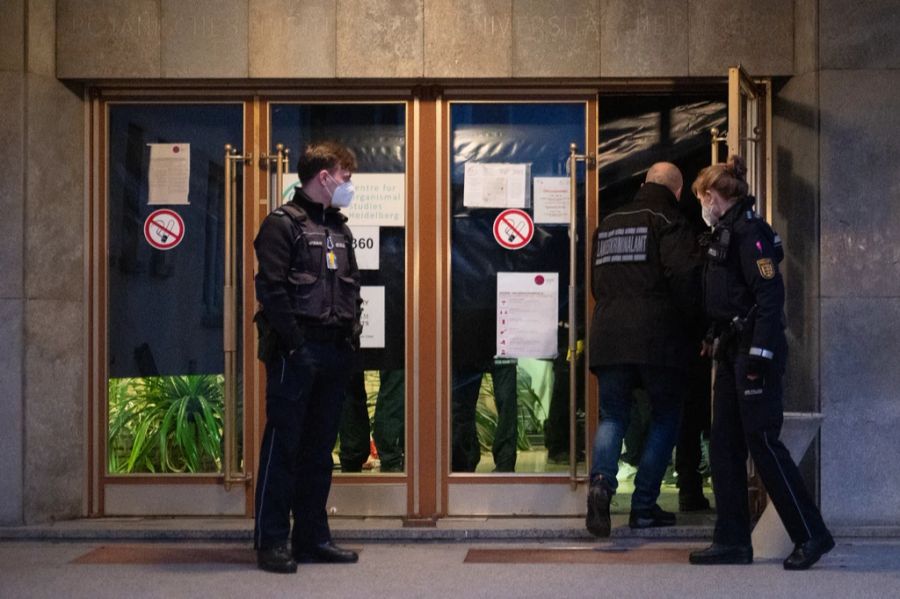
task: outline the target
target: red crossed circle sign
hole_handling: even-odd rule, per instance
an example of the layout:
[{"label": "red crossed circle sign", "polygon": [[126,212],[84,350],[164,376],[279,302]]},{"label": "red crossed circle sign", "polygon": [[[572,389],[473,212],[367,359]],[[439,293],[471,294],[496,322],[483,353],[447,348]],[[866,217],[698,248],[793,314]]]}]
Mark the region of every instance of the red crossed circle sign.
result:
[{"label": "red crossed circle sign", "polygon": [[184,236],[184,223],[179,214],[169,209],[158,209],[150,214],[147,218],[144,225],[144,232],[145,238],[150,245],[156,249],[163,250],[170,250],[177,246],[182,240]]},{"label": "red crossed circle sign", "polygon": [[493,232],[495,239],[502,247],[512,250],[517,250],[526,246],[532,239],[534,232],[534,224],[530,214],[520,209],[513,208],[502,211],[496,218],[493,225]]}]

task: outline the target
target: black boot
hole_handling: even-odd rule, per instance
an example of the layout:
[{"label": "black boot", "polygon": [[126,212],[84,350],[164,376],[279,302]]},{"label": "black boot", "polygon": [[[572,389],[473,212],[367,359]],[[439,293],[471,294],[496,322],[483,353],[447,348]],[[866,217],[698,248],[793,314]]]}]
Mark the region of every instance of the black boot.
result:
[{"label": "black boot", "polygon": [[597,537],[609,537],[611,530],[610,506],[612,491],[602,478],[598,477],[591,484],[588,492],[587,505],[586,527],[591,534]]},{"label": "black boot", "polygon": [[284,542],[268,548],[257,550],[257,562],[259,569],[269,572],[280,573],[295,573],[297,570],[297,565],[286,542]]},{"label": "black boot", "polygon": [[784,560],[783,565],[785,570],[805,570],[809,568],[814,564],[825,554],[835,547],[835,543],[832,536],[826,532],[823,536],[812,538],[802,543],[796,545],[794,551]]},{"label": "black boot", "polygon": [[683,494],[679,493],[679,512],[688,512],[705,511],[710,510],[711,505],[708,499],[703,496],[702,492],[697,494]]},{"label": "black boot", "polygon": [[313,546],[297,548],[294,553],[294,559],[299,563],[354,563],[358,561],[358,555],[356,552],[341,548],[330,541]]},{"label": "black boot", "polygon": [[629,526],[633,529],[641,529],[655,527],[673,526],[676,522],[675,514],[662,510],[656,503],[651,509],[632,510],[629,519]]},{"label": "black boot", "polygon": [[728,545],[713,542],[713,544],[705,549],[692,552],[689,558],[690,564],[701,565],[747,564],[751,564],[753,560],[753,551],[751,545]]}]

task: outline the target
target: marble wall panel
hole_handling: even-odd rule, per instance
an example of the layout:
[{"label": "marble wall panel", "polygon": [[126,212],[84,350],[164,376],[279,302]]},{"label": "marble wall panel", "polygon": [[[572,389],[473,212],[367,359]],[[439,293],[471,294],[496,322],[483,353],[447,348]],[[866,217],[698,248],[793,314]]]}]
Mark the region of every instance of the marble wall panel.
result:
[{"label": "marble wall panel", "polygon": [[336,0],[250,0],[249,40],[250,54],[250,78],[296,77],[301,78],[330,78],[335,76],[336,12]]},{"label": "marble wall panel", "polygon": [[27,71],[54,78],[56,71],[56,11],[55,0],[28,0],[28,12],[27,33],[28,37],[27,60]]},{"label": "marble wall panel", "polygon": [[833,525],[896,524],[900,506],[900,462],[897,458],[897,431],[900,426],[900,402],[897,397],[900,386],[900,370],[892,366],[900,349],[900,298],[825,298],[822,303],[822,399],[824,418],[821,436],[821,506],[826,520]]},{"label": "marble wall panel", "polygon": [[377,77],[392,78],[421,77],[423,73],[423,39],[424,29],[423,0],[338,0],[336,34],[336,71],[339,78],[372,78]]},{"label": "marble wall panel", "polygon": [[795,411],[814,411],[818,410],[819,344],[819,237],[818,102],[817,74],[811,73],[791,79],[773,100],[773,140],[775,187],[775,201],[773,207],[773,226],[783,239],[786,256],[781,266],[786,288],[787,335],[790,347],[788,367],[785,379],[785,409]]},{"label": "marble wall panel", "polygon": [[821,131],[821,201],[822,295],[827,297],[848,296],[900,296],[900,172],[896,158],[900,150],[900,70],[832,71],[820,73]]},{"label": "marble wall panel", "polygon": [[675,77],[688,75],[688,0],[638,0],[627,3],[620,0],[603,0],[601,6],[601,74],[605,77],[645,77],[668,76]]},{"label": "marble wall panel", "polygon": [[28,298],[81,300],[83,291],[85,241],[84,236],[84,116],[81,96],[75,91],[53,79],[31,74],[29,81],[28,94],[26,166],[28,186],[25,202],[25,291]]},{"label": "marble wall panel", "polygon": [[11,71],[16,72],[24,70],[25,66],[25,6],[26,0],[4,0],[0,5],[0,40],[4,40],[0,47],[0,71]]},{"label": "marble wall panel", "polygon": [[783,0],[689,0],[689,75],[694,76],[721,76],[727,73],[727,68],[741,64],[753,76],[793,75],[794,25],[793,18],[794,4]]},{"label": "marble wall panel", "polygon": [[849,2],[845,0],[819,0],[819,46],[821,69],[859,69],[900,68],[900,6],[896,0],[868,0],[864,2]]},{"label": "marble wall panel", "polygon": [[512,3],[513,33],[512,76],[517,77],[596,77],[600,75],[600,0],[518,0]]},{"label": "marble wall panel", "polygon": [[84,438],[84,408],[85,362],[83,342],[83,323],[84,305],[80,302],[53,300],[27,300],[25,307],[25,455],[24,510],[26,523],[81,516],[83,509],[83,488],[85,479]]},{"label": "marble wall panel", "polygon": [[187,3],[180,0],[161,0],[161,76],[172,78],[200,77],[205,78],[247,78],[249,71],[248,0],[193,0]]},{"label": "marble wall panel", "polygon": [[512,49],[514,25],[513,20],[512,0],[426,0],[424,7],[425,24],[424,33],[424,73],[426,77],[470,78],[496,77],[504,78],[512,76]]},{"label": "marble wall panel", "polygon": [[18,149],[10,152],[0,162],[0,212],[3,216],[0,220],[0,298],[19,298],[23,296],[24,218],[25,160],[20,149],[24,146],[25,126],[24,104],[26,76],[23,72],[1,71],[0,76],[0,106],[4,107],[0,114],[0,147]]},{"label": "marble wall panel", "polygon": [[807,73],[818,68],[818,12],[819,0],[794,0],[794,71],[797,75]]},{"label": "marble wall panel", "polygon": [[56,54],[57,76],[61,78],[155,78],[160,76],[160,0],[94,0],[87,2],[76,0],[58,0],[57,7],[56,36],[57,43]]},{"label": "marble wall panel", "polygon": [[0,525],[12,525],[21,524],[23,519],[23,432],[24,428],[22,395],[23,371],[23,338],[24,322],[23,318],[24,304],[23,299],[0,299],[0,338],[3,342],[0,346]]}]

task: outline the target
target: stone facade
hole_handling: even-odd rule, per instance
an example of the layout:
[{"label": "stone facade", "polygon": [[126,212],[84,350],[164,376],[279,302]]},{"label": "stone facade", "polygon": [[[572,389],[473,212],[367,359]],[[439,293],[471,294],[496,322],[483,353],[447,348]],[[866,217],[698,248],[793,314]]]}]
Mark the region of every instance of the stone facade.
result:
[{"label": "stone facade", "polygon": [[0,9],[4,39],[20,40],[17,45],[4,43],[0,58],[0,91],[5,109],[0,117],[0,138],[9,155],[0,168],[0,207],[5,215],[0,240],[0,308],[3,340],[0,356],[0,524],[79,516],[84,513],[85,483],[85,387],[84,274],[85,270],[84,107],[80,84],[64,84],[56,78],[56,3],[52,0],[8,0]]},{"label": "stone facade", "polygon": [[825,413],[820,443],[804,466],[809,474],[820,462],[821,500],[825,517],[837,525],[898,524],[900,475],[894,431],[900,423],[897,374],[890,361],[900,337],[900,246],[895,227],[900,174],[893,159],[900,114],[900,14],[891,0],[851,4],[838,0],[379,0],[200,0],[6,0],[0,7],[0,101],[0,141],[11,150],[0,164],[0,330],[0,524],[37,521],[85,514],[86,359],[85,354],[85,181],[84,82],[218,81],[225,84],[264,81],[342,85],[345,81],[451,83],[476,79],[500,86],[521,81],[600,84],[607,79],[720,77],[738,61],[754,75],[777,77],[774,107],[775,224],[786,240],[789,332],[792,349],[786,399],[787,409]]},{"label": "stone facade", "polygon": [[792,4],[781,0],[642,0],[635,2],[608,0],[205,0],[188,3],[166,0],[59,0],[57,70],[61,79],[306,78],[378,79],[383,78],[445,79],[518,78],[675,77],[720,76],[731,65],[741,62],[750,72],[775,76],[793,74],[794,24]]}]

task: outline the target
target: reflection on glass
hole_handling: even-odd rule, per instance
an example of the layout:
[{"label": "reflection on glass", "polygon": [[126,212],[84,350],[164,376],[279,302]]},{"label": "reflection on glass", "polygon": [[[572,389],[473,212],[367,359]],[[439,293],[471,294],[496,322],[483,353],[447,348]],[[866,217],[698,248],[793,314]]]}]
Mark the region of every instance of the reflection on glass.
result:
[{"label": "reflection on glass", "polygon": [[[222,470],[223,372],[224,168],[224,145],[240,147],[243,137],[243,109],[241,104],[110,104],[108,116],[108,346],[107,470],[111,473],[163,472],[214,473]],[[190,152],[188,204],[149,205],[150,143],[174,143]],[[153,211],[161,207],[175,211],[184,223],[182,240],[171,250],[154,249],[145,237],[145,223]],[[242,388],[241,375],[238,371],[238,389]],[[242,430],[238,413],[237,435]],[[234,247],[243,246],[239,235]],[[241,219],[240,201],[236,218]]]},{"label": "reflection on glass", "polygon": [[186,375],[181,376],[110,379],[108,384],[109,422],[107,462],[109,473],[193,473],[221,471],[222,461],[223,408],[224,375]]},{"label": "reflection on glass", "polygon": [[[364,313],[384,322],[384,341],[361,348],[351,374],[345,399],[338,441],[333,454],[335,464],[343,473],[404,472],[405,465],[405,226],[376,225],[374,234],[367,233],[366,223],[353,218],[352,211],[348,223],[354,234],[362,287],[384,288],[384,311],[376,314],[377,308],[370,303],[364,304]],[[296,155],[310,142],[330,139],[338,141],[354,151],[358,160],[358,169],[353,178],[357,188],[356,205],[364,200],[366,175],[381,174],[406,174],[406,109],[403,103],[381,103],[376,104],[274,104],[271,111],[272,144],[282,143]],[[377,235],[378,251],[366,261],[363,252],[374,249]],[[393,193],[403,193],[402,188],[391,187]],[[290,170],[296,172],[296,164],[290,164]]]},{"label": "reflection on glass", "polygon": [[[528,164],[529,170],[528,191],[534,177],[565,177],[570,142],[585,146],[585,105],[581,103],[453,103],[451,109],[452,172],[451,176],[452,400],[452,447],[451,468],[453,472],[517,472],[521,473],[568,472],[569,457],[569,366],[567,361],[569,260],[567,223],[536,222],[533,240],[521,250],[504,249],[495,241],[493,224],[503,207],[484,200],[478,205],[465,199],[466,163],[499,163]],[[553,329],[546,332],[556,339],[555,357],[497,356],[497,274],[506,272],[558,274],[560,294]],[[578,461],[583,463],[584,433],[583,390],[579,384],[577,420]],[[584,221],[584,189],[579,185],[579,224]],[[578,272],[583,272],[583,235],[579,235]],[[496,192],[503,184],[485,182],[481,188]],[[526,199],[523,209],[533,217],[536,212]],[[584,323],[577,323],[579,340],[584,338]],[[577,281],[579,299],[583,296],[583,281]],[[577,178],[583,183],[585,174],[581,166]],[[583,305],[576,312],[583,315]]]}]

